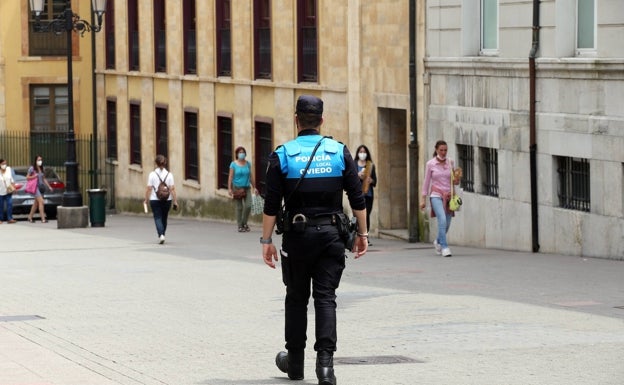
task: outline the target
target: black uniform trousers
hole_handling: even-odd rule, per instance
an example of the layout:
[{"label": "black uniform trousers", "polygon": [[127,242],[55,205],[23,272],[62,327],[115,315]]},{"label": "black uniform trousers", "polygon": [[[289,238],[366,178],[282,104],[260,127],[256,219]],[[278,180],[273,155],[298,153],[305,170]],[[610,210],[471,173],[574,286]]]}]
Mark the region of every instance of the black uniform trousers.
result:
[{"label": "black uniform trousers", "polygon": [[281,255],[283,281],[286,286],[285,311],[285,331],[286,349],[290,351],[303,351],[306,345],[307,309],[311,286],[315,310],[315,333],[316,341],[314,347],[315,351],[326,351],[332,353],[336,350],[337,335],[336,328],[336,297],[335,292],[339,285],[345,265],[345,249],[344,244],[339,235],[337,227],[333,225],[307,226],[303,232],[288,231],[283,236]]}]

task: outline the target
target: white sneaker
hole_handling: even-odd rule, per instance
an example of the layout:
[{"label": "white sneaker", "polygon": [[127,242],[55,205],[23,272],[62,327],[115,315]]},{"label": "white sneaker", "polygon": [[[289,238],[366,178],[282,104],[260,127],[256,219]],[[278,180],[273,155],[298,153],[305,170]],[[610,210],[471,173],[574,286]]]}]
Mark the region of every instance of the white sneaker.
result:
[{"label": "white sneaker", "polygon": [[442,256],[447,257],[451,257],[452,255],[450,250],[451,249],[447,247],[447,248],[442,249],[441,254],[442,252]]},{"label": "white sneaker", "polygon": [[433,241],[433,246],[434,244],[436,254],[439,255],[441,254],[441,246],[437,241],[437,239]]},{"label": "white sneaker", "polygon": [[165,236],[164,235],[160,235],[159,240],[159,244],[164,244],[165,240]]}]

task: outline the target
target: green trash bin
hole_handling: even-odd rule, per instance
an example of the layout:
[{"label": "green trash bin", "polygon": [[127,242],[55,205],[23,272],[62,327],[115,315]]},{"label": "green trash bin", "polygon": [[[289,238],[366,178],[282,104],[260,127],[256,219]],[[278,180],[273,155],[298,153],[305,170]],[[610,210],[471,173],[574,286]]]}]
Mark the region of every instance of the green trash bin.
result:
[{"label": "green trash bin", "polygon": [[105,221],[105,213],[106,193],[106,189],[88,189],[89,203],[89,211],[91,226],[94,227],[104,227]]}]

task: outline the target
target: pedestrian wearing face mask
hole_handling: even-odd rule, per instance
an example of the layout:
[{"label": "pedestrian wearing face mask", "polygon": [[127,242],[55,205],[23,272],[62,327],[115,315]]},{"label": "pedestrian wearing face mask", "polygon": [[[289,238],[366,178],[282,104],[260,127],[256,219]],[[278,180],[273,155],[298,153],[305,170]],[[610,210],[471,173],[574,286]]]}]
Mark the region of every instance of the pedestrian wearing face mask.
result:
[{"label": "pedestrian wearing face mask", "polygon": [[[362,192],[365,198],[366,204],[366,216],[367,232],[370,232],[370,214],[372,210],[374,195],[373,191],[377,181],[375,166],[373,162],[371,154],[366,145],[361,145],[356,149],[358,175],[362,184]],[[368,246],[372,245],[369,239]]]},{"label": "pedestrian wearing face mask", "polygon": [[11,168],[7,166],[7,163],[5,159],[0,159],[0,223],[6,222],[10,224],[17,222],[12,215],[12,195],[15,188],[15,183]]},{"label": "pedestrian wearing face mask", "polygon": [[[257,189],[253,187],[255,186],[251,162],[246,159],[247,154],[244,147],[240,146],[235,149],[234,155],[235,159],[230,163],[228,182],[228,194],[235,200],[235,211],[238,228],[238,232],[249,232],[250,230],[247,222],[250,214],[252,198],[251,193],[258,194]],[[238,195],[240,191],[244,191],[244,196],[241,197]]]},{"label": "pedestrian wearing face mask", "polygon": [[38,178],[37,189],[33,195],[34,201],[28,216],[28,221],[32,223],[34,222],[33,216],[38,209],[40,214],[41,222],[43,223],[47,223],[45,214],[43,193],[46,188],[51,192],[52,189],[45,177],[42,156],[37,155],[32,165],[27,172],[27,180],[30,180],[34,178]]},{"label": "pedestrian wearing face mask", "polygon": [[445,257],[451,257],[452,254],[447,241],[447,234],[450,227],[452,217],[454,214],[449,208],[448,203],[451,193],[451,172],[454,176],[453,181],[455,185],[459,184],[461,173],[460,169],[454,170],[454,164],[452,160],[447,157],[448,147],[446,142],[442,140],[438,140],[435,145],[435,150],[432,158],[426,164],[426,168],[422,190],[422,197],[420,205],[421,209],[425,209],[426,205],[426,197],[429,195],[431,207],[431,217],[436,217],[438,224],[438,234],[433,242],[435,248],[436,254],[440,254]]}]

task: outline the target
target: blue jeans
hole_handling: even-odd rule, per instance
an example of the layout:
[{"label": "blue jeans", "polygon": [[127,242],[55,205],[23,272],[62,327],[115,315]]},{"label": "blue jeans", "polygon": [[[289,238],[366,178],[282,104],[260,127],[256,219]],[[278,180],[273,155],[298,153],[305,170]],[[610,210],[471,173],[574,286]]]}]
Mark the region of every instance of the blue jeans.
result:
[{"label": "blue jeans", "polygon": [[450,212],[448,213],[446,212],[444,207],[442,198],[438,197],[430,197],[431,206],[437,219],[438,227],[438,233],[436,239],[439,245],[443,248],[447,248],[448,246],[446,235],[450,227],[451,223],[452,216]]},{"label": "blue jeans", "polygon": [[[12,194],[7,194],[5,195],[0,195],[0,221],[9,221],[13,219],[12,214],[13,203],[12,202]],[[6,206],[6,216],[5,213],[5,204]]]},{"label": "blue jeans", "polygon": [[152,210],[156,228],[158,236],[166,234],[168,214],[172,204],[171,200],[164,201],[156,200],[150,200],[150,205]]}]

